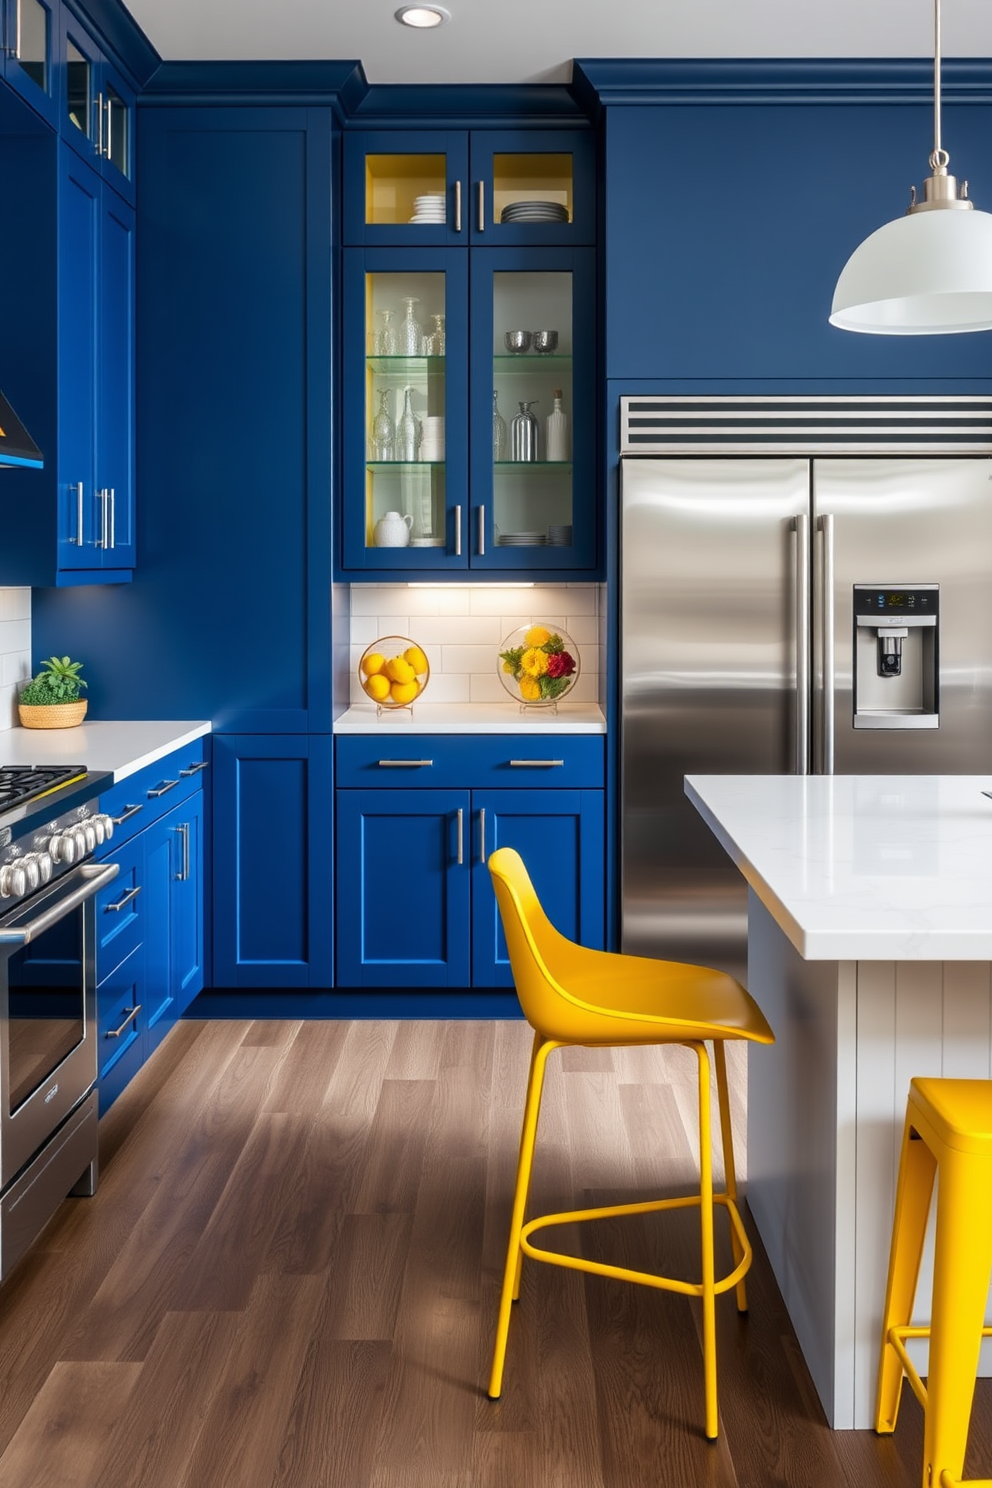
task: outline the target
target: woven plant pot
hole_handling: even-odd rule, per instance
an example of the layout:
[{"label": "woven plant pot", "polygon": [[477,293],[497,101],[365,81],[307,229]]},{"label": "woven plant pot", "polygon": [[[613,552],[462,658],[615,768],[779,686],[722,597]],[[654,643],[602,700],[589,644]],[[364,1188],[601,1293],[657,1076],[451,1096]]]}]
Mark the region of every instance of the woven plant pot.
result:
[{"label": "woven plant pot", "polygon": [[28,728],[44,729],[49,728],[65,728],[77,726],[82,722],[87,710],[88,699],[81,699],[73,702],[60,704],[37,704],[33,705],[17,704],[21,725]]}]

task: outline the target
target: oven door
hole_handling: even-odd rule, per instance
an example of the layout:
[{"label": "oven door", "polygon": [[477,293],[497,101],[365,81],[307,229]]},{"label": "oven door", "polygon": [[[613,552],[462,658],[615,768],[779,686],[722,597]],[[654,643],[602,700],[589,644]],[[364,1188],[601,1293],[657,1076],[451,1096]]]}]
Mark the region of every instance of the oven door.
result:
[{"label": "oven door", "polygon": [[93,1086],[97,1073],[97,1045],[95,1009],[94,896],[118,874],[118,864],[83,863],[0,918],[0,1191],[6,1187]]}]

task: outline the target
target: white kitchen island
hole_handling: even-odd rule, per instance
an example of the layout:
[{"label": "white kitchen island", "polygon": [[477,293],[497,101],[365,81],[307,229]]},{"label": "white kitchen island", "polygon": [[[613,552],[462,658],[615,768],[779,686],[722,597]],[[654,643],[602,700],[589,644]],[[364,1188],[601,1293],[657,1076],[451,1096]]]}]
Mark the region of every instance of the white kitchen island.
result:
[{"label": "white kitchen island", "polygon": [[[749,1049],[748,1200],[829,1422],[837,1429],[872,1425],[878,1349],[899,1148],[910,1078],[920,1075],[992,1077],[992,801],[992,775],[807,777],[687,776],[687,794],[749,883],[748,985],[776,1032],[776,1046]],[[930,1269],[925,1258],[916,1320],[927,1321]],[[983,1373],[992,1372],[992,1358],[983,1358]]]}]

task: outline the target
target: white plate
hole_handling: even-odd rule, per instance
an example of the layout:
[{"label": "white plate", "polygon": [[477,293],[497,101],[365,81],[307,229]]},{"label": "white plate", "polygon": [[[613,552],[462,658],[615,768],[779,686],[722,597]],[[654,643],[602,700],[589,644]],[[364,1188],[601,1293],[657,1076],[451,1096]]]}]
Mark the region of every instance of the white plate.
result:
[{"label": "white plate", "polygon": [[436,548],[445,546],[445,539],[441,538],[418,538],[410,540],[410,547],[429,547]]}]

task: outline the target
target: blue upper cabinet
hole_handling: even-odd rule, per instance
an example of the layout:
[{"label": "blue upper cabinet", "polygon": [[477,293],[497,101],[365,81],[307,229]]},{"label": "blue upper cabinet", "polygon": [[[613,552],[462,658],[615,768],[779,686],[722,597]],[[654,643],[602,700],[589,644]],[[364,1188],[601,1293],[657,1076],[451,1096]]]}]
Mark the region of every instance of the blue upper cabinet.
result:
[{"label": "blue upper cabinet", "polygon": [[64,72],[64,84],[61,90],[62,114],[59,126],[64,137],[133,206],[135,199],[133,162],[135,98],[134,90],[113,63],[92,32],[65,8],[62,12],[61,58]]},{"label": "blue upper cabinet", "polygon": [[348,133],[344,140],[344,240],[351,245],[413,246],[587,244],[596,242],[595,136],[582,130],[456,131],[402,131],[397,129]]},{"label": "blue upper cabinet", "polygon": [[56,127],[58,114],[56,51],[58,36],[58,19],[51,4],[43,0],[0,0],[0,42],[0,73],[8,85],[51,125]]}]

